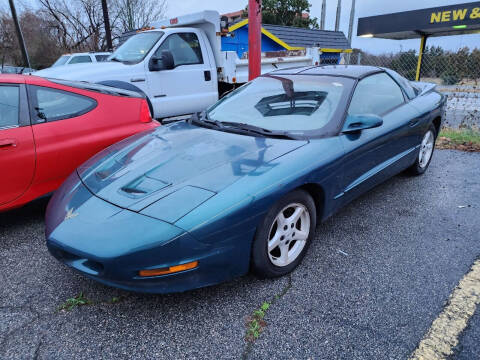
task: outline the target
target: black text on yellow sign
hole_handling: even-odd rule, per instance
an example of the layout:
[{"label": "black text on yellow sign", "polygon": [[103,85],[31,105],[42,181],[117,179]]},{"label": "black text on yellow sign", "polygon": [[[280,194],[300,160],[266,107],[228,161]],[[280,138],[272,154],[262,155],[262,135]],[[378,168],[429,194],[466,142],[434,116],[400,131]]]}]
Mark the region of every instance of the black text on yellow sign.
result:
[{"label": "black text on yellow sign", "polygon": [[474,7],[476,8],[469,9],[463,8],[465,9],[460,9],[444,11],[435,12],[431,13],[430,23],[442,23],[456,21],[461,21],[467,19],[480,19],[480,7]]}]

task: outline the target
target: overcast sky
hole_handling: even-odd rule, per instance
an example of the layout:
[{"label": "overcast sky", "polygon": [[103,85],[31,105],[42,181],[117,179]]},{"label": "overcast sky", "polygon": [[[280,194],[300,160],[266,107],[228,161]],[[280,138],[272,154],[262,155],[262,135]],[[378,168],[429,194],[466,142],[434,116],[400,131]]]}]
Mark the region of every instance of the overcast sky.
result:
[{"label": "overcast sky", "polygon": [[[419,44],[419,40],[415,39],[402,41],[394,40],[360,38],[356,37],[356,26],[358,17],[362,17],[378,15],[388,13],[464,3],[468,2],[468,0],[374,0],[357,0],[352,43],[353,47],[356,47],[372,53],[396,52],[401,49],[405,50],[412,49],[418,50]],[[196,11],[200,11],[206,9],[213,9],[223,13],[230,12],[245,8],[249,0],[169,0],[168,5],[168,16],[170,17]],[[480,47],[480,35],[460,35],[456,36],[433,38],[427,39],[427,45],[439,45],[445,48],[455,50],[466,45],[471,48]],[[351,5],[351,0],[342,0],[342,8],[340,30],[348,35],[348,27]],[[326,29],[334,30],[337,0],[327,0]],[[311,16],[316,17],[320,19],[321,11],[321,0],[308,0],[312,4],[311,11]]]},{"label": "overcast sky", "polygon": [[[363,17],[424,8],[449,5],[468,2],[468,0],[357,0],[352,45],[365,51],[373,53],[396,52],[400,50],[419,49],[419,39],[399,41],[393,40],[360,38],[356,37],[356,27],[358,17]],[[168,7],[167,16],[170,17],[210,9],[224,13],[244,9],[249,0],[167,0]],[[447,49],[455,50],[466,45],[471,48],[480,47],[480,34],[475,35],[462,35],[427,39],[427,46],[434,45],[439,45]],[[348,31],[348,24],[351,6],[351,0],[342,0],[342,9],[340,29],[347,35]],[[334,29],[337,0],[327,0],[326,29]],[[311,4],[311,16],[320,18],[322,0],[309,0]],[[37,0],[14,0],[19,4],[36,4]],[[8,8],[8,0],[0,0],[0,7]]]}]

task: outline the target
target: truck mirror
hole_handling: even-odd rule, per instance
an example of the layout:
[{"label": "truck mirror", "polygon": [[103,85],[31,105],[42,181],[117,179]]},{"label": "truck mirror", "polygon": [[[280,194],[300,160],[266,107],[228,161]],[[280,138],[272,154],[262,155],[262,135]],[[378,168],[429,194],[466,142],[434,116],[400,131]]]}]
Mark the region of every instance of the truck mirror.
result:
[{"label": "truck mirror", "polygon": [[174,60],[173,56],[171,52],[167,50],[163,50],[162,53],[161,59],[162,63],[164,69],[172,69],[175,67]]},{"label": "truck mirror", "polygon": [[152,56],[149,62],[149,70],[152,71],[158,71],[172,69],[176,66],[174,66],[174,61],[173,56],[170,51],[166,50],[163,50],[160,57],[159,57],[155,55]]}]

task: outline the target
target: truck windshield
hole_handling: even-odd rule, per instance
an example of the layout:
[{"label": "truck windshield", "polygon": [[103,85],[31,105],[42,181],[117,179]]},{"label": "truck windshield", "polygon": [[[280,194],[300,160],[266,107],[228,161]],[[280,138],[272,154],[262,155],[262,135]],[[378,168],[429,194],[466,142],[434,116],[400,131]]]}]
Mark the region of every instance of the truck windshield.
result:
[{"label": "truck windshield", "polygon": [[152,48],[163,35],[163,32],[159,31],[153,31],[149,32],[146,32],[135,35],[130,38],[124,43],[109,57],[108,61],[117,61],[132,64],[142,61]]},{"label": "truck windshield", "polygon": [[65,55],[62,56],[56,60],[52,67],[64,65],[69,60],[71,56]]},{"label": "truck windshield", "polygon": [[298,75],[276,75],[272,74],[262,76],[236,90],[209,108],[206,115],[209,120],[215,122],[226,123],[230,126],[253,126],[272,131],[285,131],[303,134],[314,132],[320,135],[331,134],[340,122],[342,110],[353,85],[353,80],[342,77]]}]

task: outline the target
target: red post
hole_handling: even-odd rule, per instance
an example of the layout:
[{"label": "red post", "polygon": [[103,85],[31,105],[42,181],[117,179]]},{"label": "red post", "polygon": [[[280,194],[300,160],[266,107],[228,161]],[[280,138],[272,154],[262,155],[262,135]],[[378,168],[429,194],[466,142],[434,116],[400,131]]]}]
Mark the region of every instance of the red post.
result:
[{"label": "red post", "polygon": [[248,53],[249,63],[249,81],[257,77],[261,74],[261,5],[261,0],[249,0],[248,9],[248,35],[249,39],[248,43],[249,49]]}]

